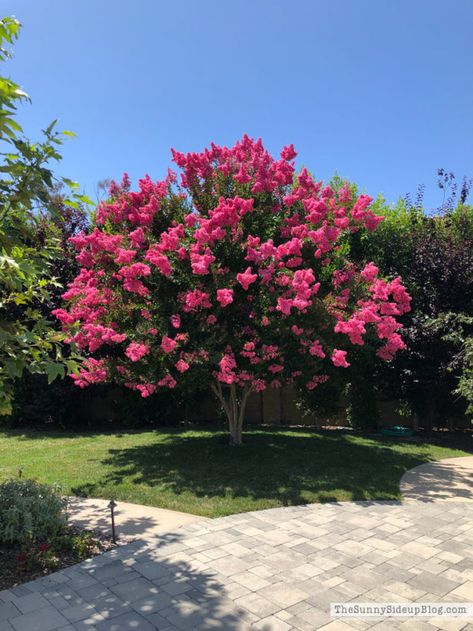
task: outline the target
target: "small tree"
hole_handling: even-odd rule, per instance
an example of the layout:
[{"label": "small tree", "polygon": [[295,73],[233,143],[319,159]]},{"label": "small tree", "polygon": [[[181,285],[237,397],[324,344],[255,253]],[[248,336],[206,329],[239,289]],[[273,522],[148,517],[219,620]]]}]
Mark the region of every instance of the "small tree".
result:
[{"label": "small tree", "polygon": [[[54,276],[54,265],[61,251],[57,230],[47,230],[39,248],[37,239],[41,221],[41,211],[51,204],[51,188],[56,182],[49,163],[62,159],[57,150],[67,132],[58,133],[53,122],[44,132],[40,142],[32,142],[23,136],[22,129],[15,119],[17,106],[29,97],[10,78],[0,77],[0,368],[0,416],[12,414],[13,383],[27,371],[33,374],[47,374],[50,381],[74,368],[73,360],[62,356],[62,332],[44,317],[43,305],[50,303],[51,294],[59,285]],[[14,18],[6,17],[0,20],[0,62],[6,61],[10,53],[3,47],[15,43],[21,24]],[[68,201],[77,206],[81,197]],[[63,183],[74,184],[64,178]]]},{"label": "small tree", "polygon": [[347,259],[346,235],[361,229],[374,230],[381,219],[368,208],[372,199],[365,195],[354,198],[347,184],[337,190],[314,180],[305,168],[296,177],[293,161],[296,155],[292,145],[283,149],[279,160],[273,159],[260,142],[245,137],[232,148],[213,146],[202,153],[183,154],[173,151],[173,158],[182,171],[180,181],[171,170],[164,181],[154,183],[148,176],[140,181],[138,192],[131,192],[128,177],[110,187],[110,199],[98,206],[94,231],[73,238],[82,269],[64,296],[67,307],[54,312],[69,332],[70,342],[91,353],[74,379],[80,387],[113,379],[149,397],[158,388],[172,388],[179,382],[208,380],[228,420],[232,444],[240,444],[246,402],[251,392],[292,382],[311,390],[328,378],[325,366],[348,367],[351,345],[370,345],[386,361],[404,346],[396,317],[408,310],[410,299],[398,277],[388,282],[378,277],[377,267],[371,262],[358,271]]}]

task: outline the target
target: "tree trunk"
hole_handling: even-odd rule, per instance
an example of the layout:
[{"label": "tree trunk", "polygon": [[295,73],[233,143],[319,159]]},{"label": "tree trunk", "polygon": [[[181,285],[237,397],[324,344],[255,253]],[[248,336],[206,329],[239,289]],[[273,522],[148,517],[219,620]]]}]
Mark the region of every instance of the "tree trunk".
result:
[{"label": "tree trunk", "polygon": [[244,416],[247,400],[251,390],[251,386],[245,386],[241,389],[237,390],[236,384],[231,384],[228,389],[228,396],[226,397],[223,390],[222,385],[218,380],[212,386],[213,391],[217,397],[227,418],[230,436],[230,445],[238,445],[242,444],[242,429],[244,420]]}]

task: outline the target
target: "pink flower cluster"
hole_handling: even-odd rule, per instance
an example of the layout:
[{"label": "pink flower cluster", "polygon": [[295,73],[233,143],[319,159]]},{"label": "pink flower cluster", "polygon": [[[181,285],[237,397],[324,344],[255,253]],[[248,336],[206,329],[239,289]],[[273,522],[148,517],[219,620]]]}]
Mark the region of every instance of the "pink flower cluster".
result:
[{"label": "pink flower cluster", "polygon": [[307,382],[306,386],[308,390],[312,390],[316,388],[319,385],[326,382],[329,379],[328,375],[315,375]]},{"label": "pink flower cluster", "polygon": [[219,362],[219,366],[220,370],[216,374],[216,378],[223,383],[227,384],[231,384],[237,382],[237,377],[235,373],[235,370],[237,366],[234,355],[230,352],[227,351],[223,356]]},{"label": "pink flower cluster", "polygon": [[231,289],[218,289],[216,293],[218,293],[216,297],[218,302],[220,303],[221,307],[225,307],[233,302],[233,290]]},{"label": "pink flower cluster", "polygon": [[405,348],[405,344],[397,331],[401,328],[401,324],[393,317],[402,315],[410,310],[410,298],[401,282],[399,277],[390,282],[375,276],[379,272],[374,264],[370,263],[362,270],[360,277],[367,281],[373,299],[359,301],[357,310],[346,319],[340,318],[334,328],[334,332],[346,334],[353,345],[363,345],[367,325],[373,325],[378,338],[386,342],[376,352],[382,359],[391,360],[397,351]]},{"label": "pink flower cluster", "polygon": [[105,362],[102,360],[98,360],[93,358],[89,358],[84,361],[78,374],[71,374],[71,376],[77,386],[84,388],[91,384],[95,384],[107,381],[109,374]]},{"label": "pink flower cluster", "polygon": [[125,351],[125,355],[133,362],[139,361],[143,357],[149,353],[149,346],[145,344],[135,342],[131,342],[128,346]]}]

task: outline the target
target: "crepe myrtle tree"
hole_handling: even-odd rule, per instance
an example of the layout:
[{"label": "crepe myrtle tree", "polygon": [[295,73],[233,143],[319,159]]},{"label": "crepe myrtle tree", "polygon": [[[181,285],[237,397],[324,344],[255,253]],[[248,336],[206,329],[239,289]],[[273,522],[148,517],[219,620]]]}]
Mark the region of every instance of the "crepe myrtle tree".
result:
[{"label": "crepe myrtle tree", "polygon": [[158,390],[206,377],[227,418],[232,444],[240,444],[246,403],[250,393],[291,383],[311,389],[327,380],[326,365],[343,369],[348,366],[352,345],[369,344],[384,360],[390,360],[398,349],[404,348],[397,316],[409,310],[410,299],[399,277],[388,281],[378,277],[378,269],[371,261],[358,270],[347,258],[346,235],[355,230],[374,230],[382,218],[370,211],[371,198],[363,194],[355,199],[347,183],[336,190],[315,181],[306,169],[295,173],[293,145],[283,148],[279,159],[274,159],[260,142],[245,136],[231,148],[213,145],[201,153],[172,153],[181,175],[169,171],[165,181],[154,182],[147,176],[139,182],[139,191],[131,192],[129,177],[111,186],[109,199],[99,204],[93,231],[73,237],[82,269],[64,295],[65,307],[54,311],[69,334],[69,342],[88,354],[79,373],[71,376],[79,387],[113,380],[139,392],[145,398]]}]

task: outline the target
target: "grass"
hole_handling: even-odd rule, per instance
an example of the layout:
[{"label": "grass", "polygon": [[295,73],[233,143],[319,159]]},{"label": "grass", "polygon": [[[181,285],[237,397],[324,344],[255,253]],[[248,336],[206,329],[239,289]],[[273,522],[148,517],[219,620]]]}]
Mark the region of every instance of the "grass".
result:
[{"label": "grass", "polygon": [[17,475],[20,466],[25,477],[31,477],[43,482],[60,482],[65,493],[114,499],[214,517],[253,510],[313,502],[355,500],[399,500],[399,480],[405,471],[424,462],[467,454],[461,451],[425,443],[414,443],[379,440],[335,432],[318,432],[302,429],[272,429],[258,428],[245,431],[246,443],[240,447],[228,447],[226,435],[223,431],[166,429],[151,431],[112,433],[55,433],[8,431],[0,432],[0,480]]}]

